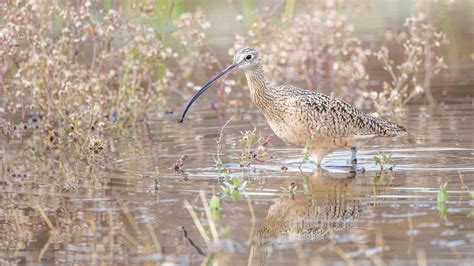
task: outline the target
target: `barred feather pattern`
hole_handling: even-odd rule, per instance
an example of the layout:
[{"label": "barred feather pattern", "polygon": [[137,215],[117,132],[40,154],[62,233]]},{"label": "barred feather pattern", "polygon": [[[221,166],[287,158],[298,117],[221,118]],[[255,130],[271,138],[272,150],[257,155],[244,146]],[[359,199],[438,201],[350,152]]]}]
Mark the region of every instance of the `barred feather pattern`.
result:
[{"label": "barred feather pattern", "polygon": [[402,126],[395,123],[366,114],[340,99],[332,98],[324,94],[305,90],[284,84],[277,89],[279,95],[287,99],[294,98],[293,102],[299,114],[298,116],[301,121],[309,126],[313,133],[324,136],[339,137],[351,135],[362,135],[391,136],[406,135],[406,129]]},{"label": "barred feather pattern", "polygon": [[252,98],[254,102],[263,112],[272,127],[276,131],[283,131],[277,125],[300,127],[300,131],[306,131],[313,136],[324,137],[340,137],[356,135],[397,136],[406,134],[406,129],[402,126],[392,122],[369,115],[357,109],[351,105],[339,99],[333,98],[324,94],[288,85],[283,85],[278,87],[270,85],[266,81],[262,70],[258,69],[246,74]]}]

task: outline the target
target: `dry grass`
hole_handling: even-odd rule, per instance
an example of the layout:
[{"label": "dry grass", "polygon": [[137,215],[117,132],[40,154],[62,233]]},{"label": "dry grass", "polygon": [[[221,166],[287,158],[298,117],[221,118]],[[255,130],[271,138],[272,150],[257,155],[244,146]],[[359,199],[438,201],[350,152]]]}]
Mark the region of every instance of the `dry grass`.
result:
[{"label": "dry grass", "polygon": [[382,91],[376,92],[364,93],[363,96],[371,99],[378,115],[385,116],[396,117],[402,115],[406,106],[416,95],[425,94],[429,103],[434,106],[436,102],[431,92],[431,81],[434,76],[447,67],[441,54],[443,47],[448,44],[446,35],[432,26],[423,15],[408,17],[402,31],[396,34],[390,31],[386,33],[387,42],[399,47],[403,50],[404,57],[399,63],[393,59],[387,46],[382,46],[375,55],[382,65],[383,69],[390,74],[391,81],[384,81]]},{"label": "dry grass", "polygon": [[[0,113],[10,119],[2,125],[1,132],[7,143],[6,149],[21,141],[20,155],[10,151],[4,159],[7,176],[26,175],[26,180],[30,177],[29,173],[59,176],[58,172],[66,174],[59,183],[95,178],[97,166],[107,161],[108,143],[104,136],[112,130],[120,130],[128,125],[147,119],[150,114],[163,110],[170,95],[177,94],[187,97],[194,89],[191,79],[195,69],[211,69],[219,64],[205,40],[205,31],[210,26],[202,11],[171,16],[161,14],[154,6],[132,5],[128,12],[106,8],[89,1],[62,2],[50,1],[7,1],[0,4],[0,16],[6,25],[0,29],[0,75],[2,99],[6,104],[0,108]],[[166,31],[152,26],[154,18],[169,26]],[[60,154],[68,154],[67,159]],[[170,4],[170,15],[173,8]]]}]

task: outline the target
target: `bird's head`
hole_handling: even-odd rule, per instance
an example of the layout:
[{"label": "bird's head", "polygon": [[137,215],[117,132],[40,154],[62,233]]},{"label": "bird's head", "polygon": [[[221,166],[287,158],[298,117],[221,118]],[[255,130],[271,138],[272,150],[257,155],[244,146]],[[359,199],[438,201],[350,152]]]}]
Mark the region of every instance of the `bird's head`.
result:
[{"label": "bird's head", "polygon": [[199,97],[203,93],[216,81],[236,69],[240,69],[246,72],[250,71],[254,71],[260,68],[260,58],[258,53],[255,49],[251,48],[245,48],[240,50],[234,55],[234,59],[232,64],[209,80],[191,99],[184,110],[180,119],[180,122],[182,122],[188,110],[191,106]]},{"label": "bird's head", "polygon": [[256,69],[260,67],[261,65],[260,57],[258,53],[255,49],[251,48],[244,48],[235,53],[234,58],[233,64],[239,65],[238,66],[238,68],[243,70],[246,71],[251,71]]}]

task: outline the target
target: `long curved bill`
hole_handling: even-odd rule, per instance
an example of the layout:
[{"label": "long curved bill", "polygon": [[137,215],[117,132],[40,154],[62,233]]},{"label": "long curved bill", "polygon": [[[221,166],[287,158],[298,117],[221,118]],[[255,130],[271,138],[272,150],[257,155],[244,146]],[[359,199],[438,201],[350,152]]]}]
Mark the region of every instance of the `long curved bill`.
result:
[{"label": "long curved bill", "polygon": [[230,72],[234,69],[240,64],[238,63],[234,63],[230,65],[226,68],[226,69],[216,75],[212,78],[197,92],[196,92],[188,103],[183,112],[179,121],[179,122],[183,122],[185,116],[187,112],[192,105],[213,83],[221,78],[225,75]]}]

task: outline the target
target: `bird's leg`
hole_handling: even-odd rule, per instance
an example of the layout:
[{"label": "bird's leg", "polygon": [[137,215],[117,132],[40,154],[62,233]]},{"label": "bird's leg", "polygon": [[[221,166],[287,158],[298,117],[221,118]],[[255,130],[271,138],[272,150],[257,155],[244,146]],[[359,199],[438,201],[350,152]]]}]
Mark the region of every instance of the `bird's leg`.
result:
[{"label": "bird's leg", "polygon": [[320,150],[318,150],[312,149],[311,153],[316,163],[317,168],[321,168],[321,163],[325,155],[324,151]]},{"label": "bird's leg", "polygon": [[358,167],[354,164],[352,165],[351,166],[351,167],[349,171],[350,176],[347,177],[349,178],[355,178],[357,174],[357,170],[356,167]]},{"label": "bird's leg", "polygon": [[323,158],[317,153],[313,153],[313,156],[316,163],[317,168],[321,168],[321,163]]},{"label": "bird's leg", "polygon": [[357,158],[356,156],[357,152],[357,148],[355,147],[351,147],[351,163],[352,165],[356,165],[357,163]]}]

